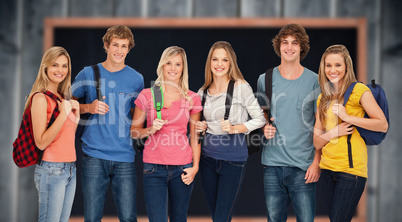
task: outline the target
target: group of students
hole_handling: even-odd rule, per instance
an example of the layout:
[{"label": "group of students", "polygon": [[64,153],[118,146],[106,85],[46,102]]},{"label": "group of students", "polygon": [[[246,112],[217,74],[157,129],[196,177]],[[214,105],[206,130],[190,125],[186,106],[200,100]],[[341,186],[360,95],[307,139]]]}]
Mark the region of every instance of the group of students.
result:
[{"label": "group of students", "polygon": [[[316,183],[321,176],[331,221],[350,221],[365,186],[367,175],[367,147],[354,126],[377,131],[387,131],[388,123],[369,90],[364,84],[357,84],[345,106],[342,105],[343,96],[349,84],[356,81],[349,52],[343,45],[331,45],[324,53],[321,60],[318,75],[300,64],[309,51],[309,38],[304,28],[298,24],[288,24],[282,28],[272,41],[274,49],[282,62],[272,71],[272,98],[265,98],[265,74],[260,75],[258,82],[258,97],[254,96],[253,91],[238,68],[236,55],[231,45],[224,41],[217,42],[210,48],[205,67],[205,82],[197,94],[189,89],[188,63],[184,49],[176,46],[167,47],[163,52],[156,70],[158,76],[154,84],[162,91],[163,103],[160,113],[155,110],[154,91],[149,88],[145,89],[142,75],[125,63],[125,58],[134,44],[133,34],[129,28],[121,25],[110,27],[103,38],[107,59],[99,64],[102,99],[98,99],[95,83],[94,71],[89,66],[80,71],[71,86],[71,62],[68,52],[61,47],[51,47],[43,56],[38,75],[31,92],[32,102],[28,99],[25,107],[32,106],[32,123],[35,142],[39,148],[44,150],[43,158],[35,167],[35,182],[39,195],[39,221],[68,221],[71,212],[76,186],[76,158],[74,140],[75,132],[82,113],[91,113],[82,136],[82,185],[85,221],[101,221],[107,189],[110,184],[120,221],[137,221],[135,151],[132,145],[132,139],[146,139],[143,152],[143,180],[146,211],[150,221],[185,221],[196,174],[200,171],[204,193],[213,221],[230,221],[243,183],[248,155],[244,136],[254,130],[262,128],[265,141],[262,146],[263,181],[268,221],[286,221],[288,204],[292,201],[297,221],[314,221],[316,205]],[[347,157],[347,138],[350,133],[354,151],[354,168],[349,168]],[[60,114],[50,128],[46,127],[55,106],[59,108]],[[62,99],[57,103],[44,94],[47,90]],[[226,114],[228,95],[232,95],[230,111]],[[271,110],[272,115],[268,116],[267,107]],[[85,103],[76,102],[84,97]],[[370,118],[362,118],[366,112]],[[198,141],[202,135],[203,143]]]}]

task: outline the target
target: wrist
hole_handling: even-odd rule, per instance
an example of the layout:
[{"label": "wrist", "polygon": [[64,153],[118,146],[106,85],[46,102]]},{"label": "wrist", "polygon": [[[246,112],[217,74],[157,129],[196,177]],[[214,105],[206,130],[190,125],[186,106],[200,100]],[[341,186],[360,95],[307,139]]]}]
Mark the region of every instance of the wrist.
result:
[{"label": "wrist", "polygon": [[153,134],[151,130],[152,128],[153,127],[149,127],[147,132],[149,137],[150,136]]}]

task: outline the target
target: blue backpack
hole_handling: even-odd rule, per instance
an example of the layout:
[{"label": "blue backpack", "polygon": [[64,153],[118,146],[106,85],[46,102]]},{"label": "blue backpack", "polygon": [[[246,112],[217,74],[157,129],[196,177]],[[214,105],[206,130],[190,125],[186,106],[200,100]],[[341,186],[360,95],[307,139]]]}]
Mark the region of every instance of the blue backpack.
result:
[{"label": "blue backpack", "polygon": [[[389,116],[388,103],[384,91],[380,85],[375,83],[375,80],[372,80],[371,84],[366,85],[371,91],[375,99],[379,106],[382,110],[387,120],[388,124],[388,128],[389,130]],[[384,133],[385,132],[377,132],[365,129],[358,127],[356,128],[367,145],[378,145],[384,140],[386,136],[388,131]],[[344,94],[344,107],[347,102],[357,82],[352,82]],[[354,168],[353,167],[352,153],[350,140],[351,136],[350,133],[347,140],[348,146],[349,160],[349,164],[350,168]],[[367,114],[365,114],[364,118],[369,118]]]}]

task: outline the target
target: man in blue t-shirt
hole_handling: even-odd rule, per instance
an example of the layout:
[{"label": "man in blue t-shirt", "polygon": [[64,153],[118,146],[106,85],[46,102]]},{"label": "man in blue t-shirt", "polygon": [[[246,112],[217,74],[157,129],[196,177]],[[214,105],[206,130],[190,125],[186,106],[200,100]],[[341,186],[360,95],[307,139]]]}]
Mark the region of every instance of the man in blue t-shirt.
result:
[{"label": "man in blue t-shirt", "polygon": [[264,188],[267,210],[268,222],[286,221],[288,204],[291,200],[298,222],[314,222],[316,206],[316,183],[320,176],[319,164],[321,153],[315,150],[313,143],[313,128],[315,120],[315,101],[319,92],[318,75],[300,64],[301,60],[305,58],[309,50],[309,38],[302,26],[298,24],[288,24],[282,28],[272,41],[276,53],[281,59],[281,64],[274,68],[272,80],[272,99],[267,100],[265,96],[265,74],[260,75],[257,85],[258,89],[258,100],[262,108],[266,111],[268,104],[271,108],[272,117],[268,117],[265,111],[265,117],[272,120],[274,124],[268,124],[263,128],[265,139],[262,154],[262,163],[264,167]]},{"label": "man in blue t-shirt", "polygon": [[98,100],[94,79],[94,72],[91,67],[86,67],[78,73],[72,86],[72,91],[74,99],[85,98],[85,104],[80,104],[80,113],[91,113],[81,138],[83,151],[82,168],[82,189],[84,201],[84,211],[85,221],[100,221],[103,215],[103,208],[108,187],[110,182],[120,222],[137,221],[136,202],[136,185],[135,153],[129,133],[134,106],[134,101],[139,93],[144,87],[143,76],[135,70],[125,64],[125,59],[130,50],[134,45],[134,39],[131,31],[127,26],[118,25],[109,28],[103,38],[104,48],[108,57],[104,62],[97,64],[100,74],[101,92],[103,96],[103,100]]}]

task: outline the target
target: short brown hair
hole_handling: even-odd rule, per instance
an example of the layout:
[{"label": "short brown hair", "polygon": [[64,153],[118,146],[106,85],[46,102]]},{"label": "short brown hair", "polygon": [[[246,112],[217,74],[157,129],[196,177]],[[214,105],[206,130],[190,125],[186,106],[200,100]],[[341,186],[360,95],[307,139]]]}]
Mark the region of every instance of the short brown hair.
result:
[{"label": "short brown hair", "polygon": [[104,45],[109,46],[113,38],[124,39],[128,39],[129,41],[129,47],[128,45],[129,50],[134,47],[134,39],[133,35],[131,31],[127,26],[123,25],[117,25],[109,28],[108,29],[106,33],[102,38]]},{"label": "short brown hair", "polygon": [[281,56],[280,49],[281,41],[287,37],[289,36],[293,36],[300,45],[301,49],[300,56],[300,61],[302,61],[307,55],[310,48],[309,43],[309,37],[306,32],[304,28],[299,24],[288,24],[281,28],[279,32],[272,41],[274,49],[276,53],[280,58]]}]

